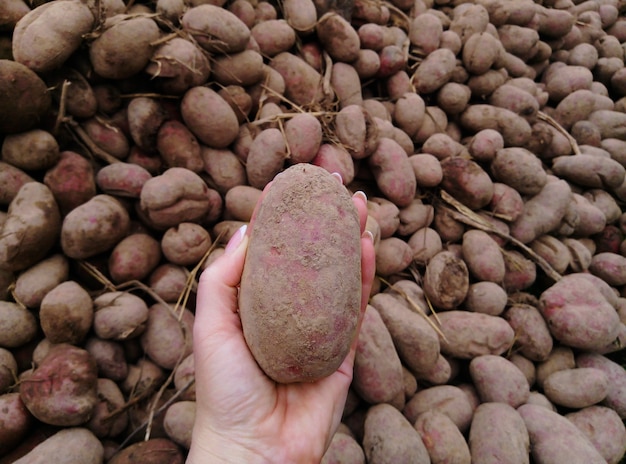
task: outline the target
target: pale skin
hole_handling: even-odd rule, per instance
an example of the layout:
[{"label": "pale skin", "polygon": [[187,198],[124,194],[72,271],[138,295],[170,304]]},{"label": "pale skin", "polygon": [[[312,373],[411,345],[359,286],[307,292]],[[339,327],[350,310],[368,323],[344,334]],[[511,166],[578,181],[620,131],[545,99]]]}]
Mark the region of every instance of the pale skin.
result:
[{"label": "pale skin", "polygon": [[[196,392],[196,418],[191,446],[187,460],[187,464],[218,463],[319,463],[339,425],[352,377],[356,346],[356,335],[351,346],[350,352],[336,372],[314,383],[278,384],[265,375],[256,363],[245,342],[238,313],[237,290],[243,269],[248,237],[247,232],[239,230],[232,238],[223,254],[202,273],[198,287],[194,337]],[[352,198],[360,216],[362,259],[362,284],[361,317],[367,304],[375,271],[374,247],[371,234],[364,231],[367,214],[366,197],[359,191]]]}]

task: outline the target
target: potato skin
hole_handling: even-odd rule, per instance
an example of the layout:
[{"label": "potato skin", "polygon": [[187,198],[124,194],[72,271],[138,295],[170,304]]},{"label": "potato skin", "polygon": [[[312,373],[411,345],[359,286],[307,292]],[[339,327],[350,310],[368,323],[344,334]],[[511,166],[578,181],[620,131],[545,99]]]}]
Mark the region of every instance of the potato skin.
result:
[{"label": "potato skin", "polygon": [[[356,329],[360,308],[361,290],[359,218],[348,193],[335,178],[322,168],[306,164],[299,164],[291,167],[276,177],[261,204],[251,228],[250,239],[240,287],[239,304],[244,336],[256,360],[268,376],[281,383],[315,380],[326,376],[337,369],[347,354]],[[281,290],[291,288],[289,293]]]}]

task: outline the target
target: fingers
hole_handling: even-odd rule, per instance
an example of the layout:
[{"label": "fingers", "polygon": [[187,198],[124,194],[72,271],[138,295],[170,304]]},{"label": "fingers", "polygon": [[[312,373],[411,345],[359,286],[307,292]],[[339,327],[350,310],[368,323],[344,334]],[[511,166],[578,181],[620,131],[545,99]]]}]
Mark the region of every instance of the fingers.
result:
[{"label": "fingers", "polygon": [[359,216],[360,226],[360,230],[362,234],[365,229],[367,218],[368,213],[367,208],[367,198],[364,192],[358,191],[353,195],[352,199],[357,209]]}]

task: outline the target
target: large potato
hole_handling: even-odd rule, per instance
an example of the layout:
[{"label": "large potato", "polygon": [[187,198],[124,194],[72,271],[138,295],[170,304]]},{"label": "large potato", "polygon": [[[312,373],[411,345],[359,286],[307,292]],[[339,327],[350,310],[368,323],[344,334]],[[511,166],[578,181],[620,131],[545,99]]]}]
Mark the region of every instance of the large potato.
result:
[{"label": "large potato", "polygon": [[51,343],[63,343],[78,344],[82,342],[91,328],[93,320],[93,303],[89,294],[81,285],[74,281],[70,280],[61,283],[47,293],[42,300],[39,313],[40,323],[45,336]]},{"label": "large potato", "polygon": [[469,362],[469,372],[482,403],[493,402],[505,403],[515,408],[526,402],[530,392],[528,383],[522,371],[514,364],[502,356],[490,355],[484,355],[476,357]]},{"label": "large potato", "polygon": [[81,427],[61,429],[49,438],[46,439],[21,458],[14,462],[14,464],[44,464],[50,462],[54,462],[60,464],[102,464],[104,457],[104,449],[102,443],[92,432],[85,428]]},{"label": "large potato", "polygon": [[246,24],[230,11],[213,4],[202,4],[188,9],[181,19],[181,24],[184,30],[194,38],[202,48],[212,53],[223,54],[239,52],[244,50],[250,38],[251,33]]},{"label": "large potato", "polygon": [[[289,382],[319,379],[335,371],[346,356],[355,333],[360,304],[360,237],[358,216],[348,193],[335,177],[322,168],[304,164],[298,164],[289,168],[274,179],[272,185],[260,206],[250,234],[250,241],[243,273],[239,298],[241,320],[246,340],[258,363],[271,378],[281,382]],[[274,290],[273,285],[293,290],[288,293]],[[300,230],[296,236],[292,230]]]}]

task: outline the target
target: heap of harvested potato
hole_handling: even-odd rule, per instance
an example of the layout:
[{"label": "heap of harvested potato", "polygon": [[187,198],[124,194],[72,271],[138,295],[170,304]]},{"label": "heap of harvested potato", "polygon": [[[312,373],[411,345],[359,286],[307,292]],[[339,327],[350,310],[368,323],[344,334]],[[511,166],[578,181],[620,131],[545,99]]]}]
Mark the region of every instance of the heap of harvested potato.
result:
[{"label": "heap of harvested potato", "polygon": [[[351,388],[342,421],[323,463],[619,463],[626,451],[626,372],[614,356],[626,343],[626,132],[626,6],[621,0],[341,0],[155,0],[1,0],[0,11],[0,462],[118,463],[184,461],[194,417],[192,334],[196,278],[241,224],[247,223],[263,187],[290,164],[309,163],[340,174],[349,191],[365,190],[369,199],[368,228],[375,237],[378,276],[362,325]],[[283,293],[284,282],[269,279],[265,285]]]}]

